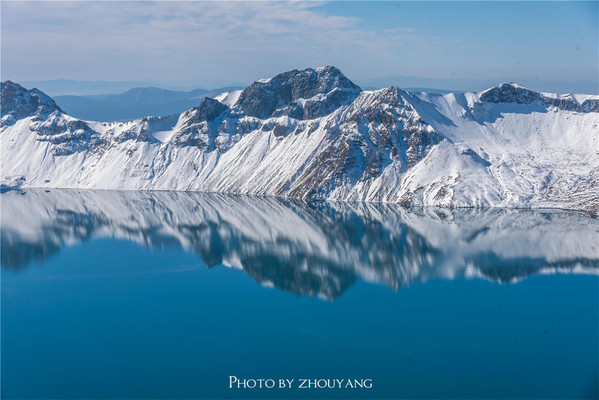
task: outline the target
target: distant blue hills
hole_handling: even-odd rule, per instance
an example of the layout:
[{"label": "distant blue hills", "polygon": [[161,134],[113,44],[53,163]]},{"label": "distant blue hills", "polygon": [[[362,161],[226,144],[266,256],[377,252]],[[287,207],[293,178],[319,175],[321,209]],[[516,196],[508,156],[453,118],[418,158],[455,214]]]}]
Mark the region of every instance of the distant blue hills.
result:
[{"label": "distant blue hills", "polygon": [[204,96],[213,97],[222,92],[238,89],[238,87],[228,87],[211,90],[199,89],[188,91],[176,91],[153,87],[131,88],[124,93],[116,94],[86,95],[69,95],[55,96],[54,99],[61,109],[71,116],[81,119],[107,122],[132,120],[146,116],[157,116],[181,113],[193,107],[198,106]]}]

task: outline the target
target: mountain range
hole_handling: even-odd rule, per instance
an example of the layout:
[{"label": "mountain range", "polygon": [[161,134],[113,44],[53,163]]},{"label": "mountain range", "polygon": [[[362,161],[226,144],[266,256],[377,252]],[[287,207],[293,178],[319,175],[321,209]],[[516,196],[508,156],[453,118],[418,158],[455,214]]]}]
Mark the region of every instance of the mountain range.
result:
[{"label": "mountain range", "polygon": [[180,113],[199,105],[203,97],[213,97],[223,92],[239,89],[239,87],[228,87],[212,90],[198,89],[190,91],[176,91],[163,89],[155,87],[137,87],[120,94],[87,95],[89,96],[64,95],[53,97],[58,106],[67,114],[79,119],[105,122],[120,121],[128,121],[154,115],[166,115]]},{"label": "mountain range", "polygon": [[290,71],[255,82],[247,88],[202,98],[199,105],[179,114],[143,118],[128,122],[85,121],[68,115],[53,99],[36,89],[28,90],[9,81],[2,83],[2,113],[0,137],[2,156],[2,187],[37,187],[202,191],[347,201],[368,201],[452,207],[521,207],[578,209],[595,215],[599,209],[599,96],[540,93],[513,83],[504,83],[481,92],[438,94],[404,90],[394,87],[365,92],[333,66]]}]

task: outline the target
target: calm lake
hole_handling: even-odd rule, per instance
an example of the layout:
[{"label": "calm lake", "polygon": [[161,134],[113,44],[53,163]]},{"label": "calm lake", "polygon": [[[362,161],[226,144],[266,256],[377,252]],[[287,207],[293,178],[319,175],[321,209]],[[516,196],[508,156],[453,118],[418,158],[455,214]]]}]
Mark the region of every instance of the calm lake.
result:
[{"label": "calm lake", "polygon": [[[408,209],[393,205],[289,201],[280,199],[193,193],[54,190],[17,190],[1,194],[2,398],[74,399],[79,398],[441,398],[594,398],[598,397],[599,355],[599,221],[583,213],[549,210],[490,210]],[[301,379],[372,379],[372,388],[299,388]],[[293,388],[229,388],[230,375],[242,379],[294,379]]]}]

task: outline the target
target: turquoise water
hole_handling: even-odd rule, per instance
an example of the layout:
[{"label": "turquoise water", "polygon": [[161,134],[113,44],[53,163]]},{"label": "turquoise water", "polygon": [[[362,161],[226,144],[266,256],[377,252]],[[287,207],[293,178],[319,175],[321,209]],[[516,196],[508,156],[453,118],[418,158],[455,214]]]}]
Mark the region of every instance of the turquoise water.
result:
[{"label": "turquoise water", "polygon": [[[2,398],[415,398],[597,398],[599,338],[597,221],[583,214],[558,211],[486,211],[408,210],[393,206],[310,203],[228,196],[175,193],[60,191],[7,192],[2,196]],[[372,388],[299,389],[300,379],[372,379]],[[229,378],[295,379],[292,389],[229,389]]]}]

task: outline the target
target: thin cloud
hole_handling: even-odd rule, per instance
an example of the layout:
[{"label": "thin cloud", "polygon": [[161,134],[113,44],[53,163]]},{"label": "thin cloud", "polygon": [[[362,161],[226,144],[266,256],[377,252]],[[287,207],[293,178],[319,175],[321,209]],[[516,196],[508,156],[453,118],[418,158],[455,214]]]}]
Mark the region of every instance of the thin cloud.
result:
[{"label": "thin cloud", "polygon": [[347,63],[347,55],[356,54],[366,59],[383,56],[391,49],[416,36],[412,30],[373,31],[357,29],[358,18],[330,15],[319,12],[320,3],[311,2],[25,2],[4,2],[2,12],[2,60],[4,73],[22,79],[46,79],[60,77],[83,79],[118,79],[165,78],[165,74],[189,79],[200,74],[209,74],[217,78],[225,78],[234,71],[241,73],[240,78],[247,78],[261,72],[273,73],[289,67],[304,67],[306,63]]},{"label": "thin cloud", "polygon": [[[2,79],[25,81],[55,79],[151,81],[180,80],[195,86],[207,81],[245,83],[291,69],[329,64],[336,65],[352,80],[397,75],[427,76],[437,78],[470,77],[501,79],[523,77],[559,80],[596,79],[597,61],[596,16],[590,22],[580,17],[590,9],[582,3],[551,3],[535,5],[527,2],[512,4],[509,9],[492,2],[473,5],[410,2],[398,8],[392,3],[382,2],[372,6],[366,2],[343,10],[338,3],[272,1],[268,2],[226,1],[152,2],[106,1],[24,2],[2,1]],[[546,34],[553,25],[560,26],[560,35],[553,37]]]}]

